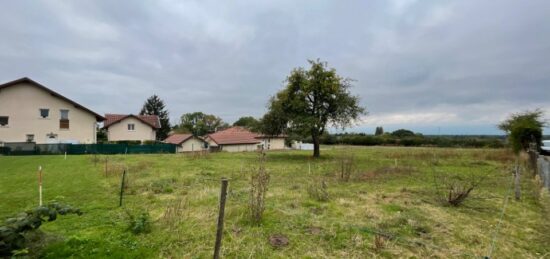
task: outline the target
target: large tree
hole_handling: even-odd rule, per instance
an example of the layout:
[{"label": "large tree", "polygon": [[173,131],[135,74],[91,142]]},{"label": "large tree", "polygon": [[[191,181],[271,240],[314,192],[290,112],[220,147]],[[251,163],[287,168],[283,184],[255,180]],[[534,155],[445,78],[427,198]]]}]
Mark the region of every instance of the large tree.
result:
[{"label": "large tree", "polygon": [[540,148],[542,137],[542,130],[546,124],[543,118],[544,114],[542,110],[537,109],[535,110],[512,114],[504,121],[498,125],[499,129],[503,130],[508,136],[509,143],[511,144],[513,151],[517,154],[522,150],[527,151],[531,143],[536,144],[537,148]]},{"label": "large tree", "polygon": [[228,126],[221,118],[211,114],[206,114],[202,112],[195,112],[191,113],[186,113],[181,116],[181,121],[176,130],[176,131],[181,132],[190,132],[196,136],[202,136],[206,134],[215,132],[215,131]]},{"label": "large tree", "polygon": [[255,118],[251,116],[243,116],[245,117],[240,117],[238,120],[233,123],[233,126],[238,126],[246,128],[251,131],[255,132],[259,130],[259,124],[260,122]]},{"label": "large tree", "polygon": [[164,103],[157,95],[153,95],[146,100],[140,112],[140,115],[156,115],[159,117],[160,123],[161,128],[157,132],[156,137],[157,135],[157,140],[164,140],[168,135],[171,129],[169,118],[169,114]]},{"label": "large tree", "polygon": [[320,137],[325,131],[328,126],[344,128],[350,125],[366,112],[364,108],[359,105],[359,98],[350,94],[351,80],[338,75],[335,69],[327,67],[327,62],[309,60],[310,69],[297,68],[293,70],[286,80],[286,87],[271,98],[268,105],[269,110],[262,120],[262,131],[267,134],[276,134],[288,131],[311,136],[314,146],[314,157],[320,157]]}]

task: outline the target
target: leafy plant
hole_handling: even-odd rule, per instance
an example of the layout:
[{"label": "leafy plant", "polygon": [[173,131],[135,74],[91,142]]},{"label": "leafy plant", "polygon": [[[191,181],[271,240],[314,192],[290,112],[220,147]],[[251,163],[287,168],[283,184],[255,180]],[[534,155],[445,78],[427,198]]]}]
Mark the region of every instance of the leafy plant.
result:
[{"label": "leafy plant", "polygon": [[128,228],[133,234],[137,234],[148,233],[151,231],[151,221],[150,216],[148,212],[143,212],[136,216],[129,212],[127,212],[128,215],[128,219],[129,223]]},{"label": "leafy plant", "polygon": [[5,221],[4,225],[0,226],[0,256],[10,256],[16,252],[20,252],[25,250],[26,239],[24,234],[27,232],[36,230],[46,221],[50,222],[56,220],[58,214],[60,215],[73,214],[82,215],[82,212],[78,209],[55,202],[53,202],[46,205],[35,208],[22,213],[13,218],[9,218]]}]

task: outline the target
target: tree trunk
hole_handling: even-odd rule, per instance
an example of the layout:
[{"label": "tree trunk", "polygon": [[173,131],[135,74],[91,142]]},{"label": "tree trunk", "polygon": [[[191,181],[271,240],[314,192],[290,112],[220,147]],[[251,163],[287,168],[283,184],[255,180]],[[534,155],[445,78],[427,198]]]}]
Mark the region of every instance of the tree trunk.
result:
[{"label": "tree trunk", "polygon": [[316,134],[312,134],[313,143],[314,147],[314,152],[313,157],[316,158],[320,157],[320,143],[319,136]]}]

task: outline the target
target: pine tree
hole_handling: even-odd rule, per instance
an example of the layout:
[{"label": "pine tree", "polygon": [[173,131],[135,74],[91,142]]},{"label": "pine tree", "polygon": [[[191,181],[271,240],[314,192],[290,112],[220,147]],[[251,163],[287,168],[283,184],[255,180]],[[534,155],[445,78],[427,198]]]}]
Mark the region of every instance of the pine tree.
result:
[{"label": "pine tree", "polygon": [[157,95],[153,95],[146,100],[140,112],[140,115],[157,115],[160,121],[161,127],[157,132],[157,140],[163,140],[167,137],[169,132],[170,132],[171,128],[169,120],[169,114],[166,108],[164,103]]}]

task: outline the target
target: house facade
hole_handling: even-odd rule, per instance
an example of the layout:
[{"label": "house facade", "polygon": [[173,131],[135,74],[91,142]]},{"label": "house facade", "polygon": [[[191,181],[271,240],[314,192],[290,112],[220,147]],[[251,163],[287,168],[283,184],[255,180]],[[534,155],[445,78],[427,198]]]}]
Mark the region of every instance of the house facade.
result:
[{"label": "house facade", "polygon": [[174,144],[178,146],[176,150],[178,152],[199,152],[208,150],[208,143],[204,140],[191,134],[173,134],[163,141],[166,143]]},{"label": "house facade", "polygon": [[215,150],[231,152],[235,152],[254,151],[263,149],[266,150],[280,150],[285,148],[285,136],[267,136],[258,134],[250,131],[242,127],[233,127],[207,135],[205,139],[208,143],[211,150]]},{"label": "house facade", "polygon": [[38,144],[57,143],[74,143],[91,144],[96,142],[97,123],[103,121],[104,117],[48,88],[28,78],[23,78],[0,85],[0,142],[33,142]]},{"label": "house facade", "polygon": [[122,114],[105,114],[104,130],[106,128],[108,141],[152,141],[156,140],[156,132],[160,127],[160,122],[158,116],[154,115],[144,115]]}]

